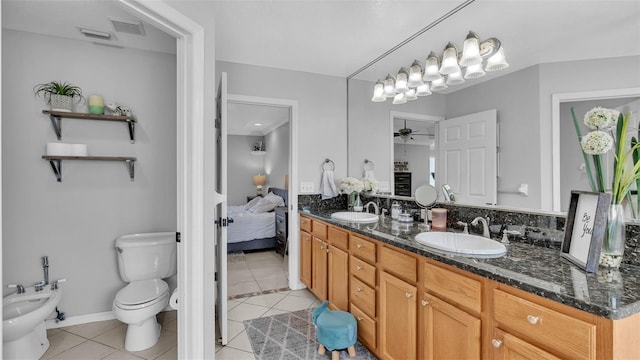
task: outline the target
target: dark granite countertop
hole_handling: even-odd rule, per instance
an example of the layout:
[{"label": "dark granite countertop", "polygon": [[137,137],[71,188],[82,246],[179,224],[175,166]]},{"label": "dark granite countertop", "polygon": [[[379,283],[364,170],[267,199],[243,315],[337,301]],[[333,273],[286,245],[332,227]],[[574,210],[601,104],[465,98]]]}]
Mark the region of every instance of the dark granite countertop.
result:
[{"label": "dark granite countertop", "polygon": [[496,281],[567,305],[605,318],[616,319],[624,318],[640,312],[640,267],[624,264],[617,270],[600,269],[597,274],[587,273],[560,256],[559,250],[523,243],[513,242],[507,246],[507,254],[498,258],[484,258],[464,256],[435,250],[419,243],[414,240],[415,235],[426,230],[425,224],[416,222],[408,224],[393,221],[388,217],[372,224],[362,224],[335,220],[330,217],[331,211],[327,210],[307,213],[311,217],[372,238],[391,245],[453,266]]}]

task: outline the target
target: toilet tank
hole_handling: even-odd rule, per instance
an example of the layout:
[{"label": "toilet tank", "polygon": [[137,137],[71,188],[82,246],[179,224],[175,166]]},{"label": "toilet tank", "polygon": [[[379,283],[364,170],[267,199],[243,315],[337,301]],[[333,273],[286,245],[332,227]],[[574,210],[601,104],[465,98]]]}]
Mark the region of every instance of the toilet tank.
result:
[{"label": "toilet tank", "polygon": [[161,232],[159,233],[146,233],[126,235],[118,237],[115,241],[119,270],[122,280],[128,282],[160,278],[161,279],[176,275],[177,259],[176,232]]}]

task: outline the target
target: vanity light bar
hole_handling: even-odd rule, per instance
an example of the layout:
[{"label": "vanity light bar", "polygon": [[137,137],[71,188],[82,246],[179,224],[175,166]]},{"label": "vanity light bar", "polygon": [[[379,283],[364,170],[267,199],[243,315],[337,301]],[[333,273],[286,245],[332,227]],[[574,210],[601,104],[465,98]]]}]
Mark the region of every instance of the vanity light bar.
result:
[{"label": "vanity light bar", "polygon": [[402,67],[395,77],[389,73],[384,81],[378,80],[374,86],[373,102],[383,102],[388,99],[393,99],[393,104],[402,104],[417,99],[417,97],[430,95],[432,91],[438,91],[446,89],[450,85],[456,85],[461,84],[470,79],[480,78],[488,72],[503,70],[509,66],[504,56],[504,50],[500,41],[496,38],[490,38],[481,42],[478,35],[470,30],[463,44],[463,52],[459,54],[455,45],[449,42],[445,48],[441,58],[431,51],[423,64],[416,59],[409,68]]}]

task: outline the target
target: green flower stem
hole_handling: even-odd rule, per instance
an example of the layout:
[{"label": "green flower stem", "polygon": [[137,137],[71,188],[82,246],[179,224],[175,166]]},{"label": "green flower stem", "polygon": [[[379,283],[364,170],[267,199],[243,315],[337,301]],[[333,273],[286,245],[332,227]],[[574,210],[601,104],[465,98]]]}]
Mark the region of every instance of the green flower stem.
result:
[{"label": "green flower stem", "polygon": [[[586,153],[582,149],[581,143],[582,137],[580,129],[575,113],[573,106],[571,110],[573,120],[577,135],[579,146],[581,150],[586,168],[590,185],[593,192],[596,192],[597,190],[593,175],[591,168],[591,164]],[[639,207],[640,205],[640,199],[639,201]]]},{"label": "green flower stem", "polygon": [[605,192],[605,185],[601,156],[599,155],[593,155],[594,162],[596,170],[597,176],[597,191],[600,192]]}]

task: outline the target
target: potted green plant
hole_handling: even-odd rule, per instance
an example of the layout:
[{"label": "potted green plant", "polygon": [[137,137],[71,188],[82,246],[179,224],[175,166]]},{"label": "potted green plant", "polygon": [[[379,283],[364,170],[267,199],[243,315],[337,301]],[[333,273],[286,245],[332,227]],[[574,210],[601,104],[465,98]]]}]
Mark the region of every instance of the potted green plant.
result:
[{"label": "potted green plant", "polygon": [[39,84],[34,87],[34,92],[36,96],[41,97],[50,105],[51,110],[71,112],[73,109],[73,100],[77,99],[78,102],[84,100],[81,88],[70,83],[59,81],[52,81],[47,83]]}]

